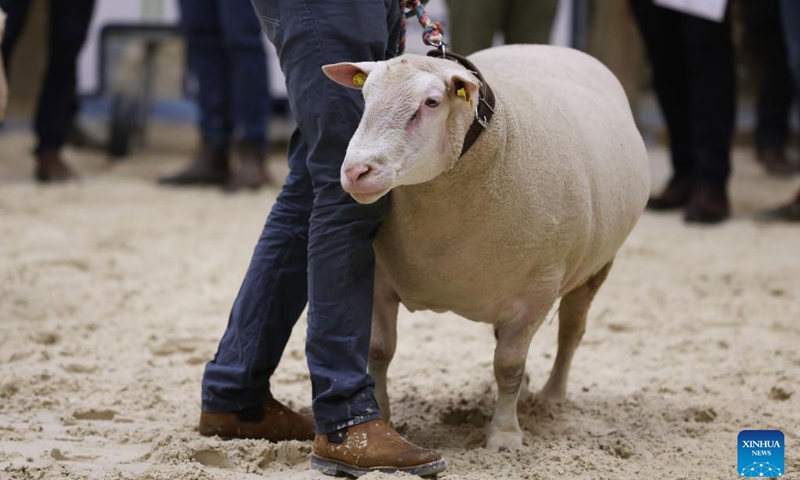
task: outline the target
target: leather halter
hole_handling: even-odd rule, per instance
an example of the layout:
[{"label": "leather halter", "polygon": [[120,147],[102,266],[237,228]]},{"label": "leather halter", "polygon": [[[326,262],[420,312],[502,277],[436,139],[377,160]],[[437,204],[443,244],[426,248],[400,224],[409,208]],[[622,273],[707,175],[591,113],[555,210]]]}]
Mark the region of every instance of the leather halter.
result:
[{"label": "leather halter", "polygon": [[479,96],[474,115],[474,119],[465,137],[460,157],[463,157],[484,130],[489,127],[489,123],[494,113],[495,99],[493,92],[476,66],[468,59],[460,55],[435,49],[428,52],[427,56],[438,58],[445,58],[460,64],[477,77],[480,81]]}]

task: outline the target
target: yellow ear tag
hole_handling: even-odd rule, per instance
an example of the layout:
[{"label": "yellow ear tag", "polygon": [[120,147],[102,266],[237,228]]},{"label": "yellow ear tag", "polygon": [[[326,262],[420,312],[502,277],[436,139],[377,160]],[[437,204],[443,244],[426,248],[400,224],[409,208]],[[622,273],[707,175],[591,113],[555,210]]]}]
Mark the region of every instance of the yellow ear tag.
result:
[{"label": "yellow ear tag", "polygon": [[363,73],[357,73],[353,78],[353,83],[354,85],[359,87],[363,86],[366,80],[367,76]]},{"label": "yellow ear tag", "polygon": [[457,90],[457,94],[458,96],[463,98],[465,102],[472,106],[473,104],[471,100],[467,98],[467,93],[464,87],[461,88]]}]

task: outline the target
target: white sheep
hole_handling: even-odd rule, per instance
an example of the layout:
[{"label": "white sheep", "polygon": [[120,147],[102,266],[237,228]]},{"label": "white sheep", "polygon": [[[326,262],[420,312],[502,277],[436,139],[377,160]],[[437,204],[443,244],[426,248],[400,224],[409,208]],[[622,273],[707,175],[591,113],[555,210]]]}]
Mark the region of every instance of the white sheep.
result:
[{"label": "white sheep", "polygon": [[[4,69],[2,54],[0,54],[0,121],[4,120],[7,106],[8,95],[8,91]],[[2,43],[4,32],[6,16],[2,9],[0,9],[0,43]]]},{"label": "white sheep", "polygon": [[361,203],[371,203],[392,190],[390,211],[375,240],[376,273],[369,369],[376,381],[376,395],[385,419],[390,416],[386,371],[395,351],[398,302],[412,310],[452,311],[468,319],[493,324],[498,338],[493,362],[498,389],[496,409],[488,431],[487,448],[494,450],[521,448],[523,438],[516,413],[530,341],[556,300],[560,297],[557,357],[549,378],[540,395],[546,398],[564,397],[571,360],[584,332],[589,305],[608,273],[614,257],[644,209],[649,191],[649,168],[646,150],[619,82],[600,62],[576,50],[548,46],[514,45],[485,50],[470,56],[496,94],[495,115],[472,148],[460,157],[464,137],[473,122],[480,80],[460,64],[445,59],[406,55],[384,62],[346,63],[324,66],[325,74],[344,86],[363,89],[366,106],[362,121],[350,142],[341,171],[342,187]]}]

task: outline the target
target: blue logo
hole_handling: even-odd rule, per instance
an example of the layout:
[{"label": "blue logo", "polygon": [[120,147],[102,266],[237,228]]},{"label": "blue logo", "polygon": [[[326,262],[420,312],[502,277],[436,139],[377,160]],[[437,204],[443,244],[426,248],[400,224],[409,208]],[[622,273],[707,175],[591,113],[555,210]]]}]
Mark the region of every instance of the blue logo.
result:
[{"label": "blue logo", "polygon": [[742,430],[738,436],[738,465],[737,472],[742,477],[776,478],[785,475],[785,455],[784,434],[778,430]]}]

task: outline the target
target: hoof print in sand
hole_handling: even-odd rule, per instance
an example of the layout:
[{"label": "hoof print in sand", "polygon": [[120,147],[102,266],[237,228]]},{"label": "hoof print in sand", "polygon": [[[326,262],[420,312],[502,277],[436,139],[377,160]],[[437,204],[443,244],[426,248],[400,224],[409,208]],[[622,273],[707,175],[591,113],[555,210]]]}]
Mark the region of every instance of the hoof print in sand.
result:
[{"label": "hoof print in sand", "polygon": [[201,464],[207,466],[221,468],[230,468],[230,463],[224,454],[215,450],[210,449],[198,450],[193,454],[192,459]]},{"label": "hoof print in sand", "polygon": [[113,420],[117,413],[113,410],[105,409],[85,409],[83,410],[76,410],[73,414],[73,418],[80,420],[96,420],[109,421]]}]

